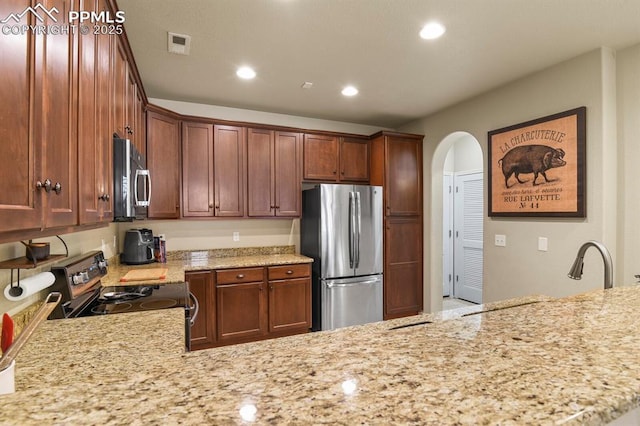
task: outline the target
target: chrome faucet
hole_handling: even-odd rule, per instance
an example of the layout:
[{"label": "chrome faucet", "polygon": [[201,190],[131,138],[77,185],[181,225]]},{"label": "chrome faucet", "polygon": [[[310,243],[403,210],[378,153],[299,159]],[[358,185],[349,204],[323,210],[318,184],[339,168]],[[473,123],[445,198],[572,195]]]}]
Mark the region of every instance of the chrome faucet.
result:
[{"label": "chrome faucet", "polygon": [[611,256],[607,248],[601,242],[591,240],[585,243],[579,248],[576,258],[568,274],[569,277],[576,280],[580,280],[582,278],[583,270],[583,260],[586,250],[591,246],[596,247],[601,254],[604,262],[604,288],[608,289],[613,287],[613,265]]}]

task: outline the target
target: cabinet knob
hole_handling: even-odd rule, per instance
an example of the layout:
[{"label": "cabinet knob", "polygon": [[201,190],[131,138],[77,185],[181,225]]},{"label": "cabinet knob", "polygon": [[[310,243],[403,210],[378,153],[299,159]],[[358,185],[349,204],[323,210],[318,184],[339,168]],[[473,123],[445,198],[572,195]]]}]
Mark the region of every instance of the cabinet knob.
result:
[{"label": "cabinet knob", "polygon": [[218,204],[216,205],[215,206],[216,209],[220,209],[220,207]]},{"label": "cabinet knob", "polygon": [[111,199],[110,198],[109,194],[103,194],[99,196],[98,199],[102,201],[107,202]]},{"label": "cabinet knob", "polygon": [[209,209],[212,209],[214,207],[213,203],[210,203],[209,205]]},{"label": "cabinet knob", "polygon": [[337,174],[337,170],[334,170],[333,173],[334,175]]},{"label": "cabinet knob", "polygon": [[292,270],[288,270],[287,269],[286,274],[290,275],[294,273],[293,272]]},{"label": "cabinet knob", "polygon": [[52,188],[52,184],[51,180],[47,179],[43,182],[39,181],[36,182],[36,189],[40,190],[43,189],[48,193],[50,192]]},{"label": "cabinet knob", "polygon": [[131,126],[127,125],[126,127],[125,125],[125,129],[127,133],[128,134],[132,135],[133,134],[133,130]]},{"label": "cabinet knob", "polygon": [[235,277],[239,279],[240,279],[244,278],[244,274],[239,274]]},{"label": "cabinet knob", "polygon": [[54,192],[59,195],[61,193],[62,189],[62,187],[60,183],[58,182],[57,181],[53,188]]},{"label": "cabinet knob", "polygon": [[342,169],[341,174],[344,175],[345,173],[344,169],[343,171]]}]

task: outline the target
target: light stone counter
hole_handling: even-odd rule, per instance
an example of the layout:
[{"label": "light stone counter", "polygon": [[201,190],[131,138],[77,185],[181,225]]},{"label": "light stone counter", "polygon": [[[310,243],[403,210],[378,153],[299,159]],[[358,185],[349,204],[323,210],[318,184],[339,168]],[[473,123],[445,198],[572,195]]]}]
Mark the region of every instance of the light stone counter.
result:
[{"label": "light stone counter", "polygon": [[[251,267],[258,267],[276,265],[311,263],[314,259],[294,253],[278,253],[274,254],[249,252],[249,256],[237,251],[232,252],[239,255],[222,257],[213,255],[207,251],[193,252],[181,252],[179,256],[174,255],[165,263],[154,263],[142,265],[125,265],[113,260],[108,267],[108,274],[101,281],[103,286],[151,285],[160,284],[182,283],[185,279],[185,271],[191,271],[210,270]],[[120,282],[121,278],[130,270],[143,269],[154,269],[156,268],[167,268],[168,272],[164,280],[152,280]]]},{"label": "light stone counter", "polygon": [[[17,394],[1,396],[0,424],[320,424],[498,424],[503,425],[540,424],[603,424],[640,405],[640,286],[599,290],[563,299],[532,297],[466,308],[447,314],[422,315],[403,319],[182,354],[179,340],[163,337],[178,332],[183,322],[179,314],[172,319],[175,310],[159,311],[158,317],[140,317],[146,313],[87,318],[85,323],[68,325],[72,320],[49,324],[39,330],[17,361]],[[77,381],[50,379],[71,364],[77,372]],[[105,378],[97,365],[107,365],[109,373],[124,369],[122,378]],[[86,347],[90,361],[85,371],[75,365]],[[391,328],[424,322],[413,327]],[[165,331],[155,334],[153,325]],[[144,351],[144,341],[149,341],[148,352]]]}]

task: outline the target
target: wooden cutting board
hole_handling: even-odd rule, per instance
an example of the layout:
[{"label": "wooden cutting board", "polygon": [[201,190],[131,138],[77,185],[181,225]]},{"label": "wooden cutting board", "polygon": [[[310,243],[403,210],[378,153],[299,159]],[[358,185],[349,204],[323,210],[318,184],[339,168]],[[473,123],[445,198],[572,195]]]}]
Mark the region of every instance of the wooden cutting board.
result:
[{"label": "wooden cutting board", "polygon": [[128,271],[121,279],[120,277],[120,282],[140,281],[151,280],[158,280],[165,279],[168,269],[166,268],[155,268],[151,269],[139,269]]}]

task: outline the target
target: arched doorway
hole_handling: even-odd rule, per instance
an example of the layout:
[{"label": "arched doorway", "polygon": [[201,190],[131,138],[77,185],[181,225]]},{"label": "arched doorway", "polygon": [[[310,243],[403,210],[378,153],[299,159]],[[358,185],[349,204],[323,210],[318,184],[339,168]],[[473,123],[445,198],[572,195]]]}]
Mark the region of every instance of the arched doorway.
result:
[{"label": "arched doorway", "polygon": [[482,150],[476,138],[467,132],[454,132],[442,140],[434,153],[432,168],[432,236],[439,236],[432,245],[431,278],[432,309],[439,310],[442,305],[441,296],[446,296],[450,305],[452,299],[460,299],[476,303],[482,303],[483,234],[484,206],[484,163]]}]

